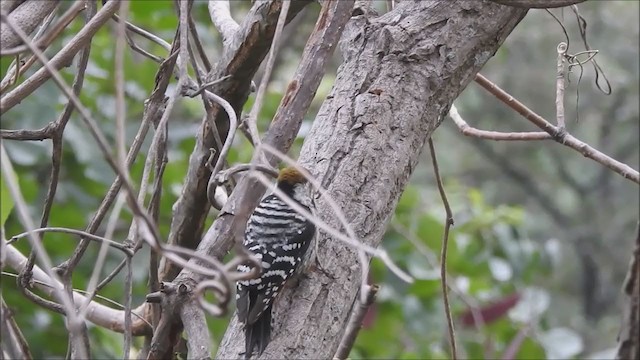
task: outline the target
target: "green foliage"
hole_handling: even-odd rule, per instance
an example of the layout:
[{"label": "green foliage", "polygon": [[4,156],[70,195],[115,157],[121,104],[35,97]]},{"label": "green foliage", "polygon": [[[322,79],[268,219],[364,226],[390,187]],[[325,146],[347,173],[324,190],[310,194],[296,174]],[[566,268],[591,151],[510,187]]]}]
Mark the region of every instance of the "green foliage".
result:
[{"label": "green foliage", "polygon": [[[525,328],[529,330],[513,357],[520,359],[580,356],[581,335],[559,327],[555,316],[567,308],[550,304],[551,293],[567,298],[575,324],[579,297],[566,295],[566,283],[550,289],[551,275],[559,273],[550,254],[538,240],[564,234],[553,228],[544,212],[532,210],[527,203],[532,196],[488,163],[454,130],[452,139],[439,130],[436,141],[456,145],[455,151],[443,151],[440,163],[449,172],[472,178],[463,185],[449,181],[446,186],[456,222],[449,236],[447,267],[451,303],[461,358],[501,358]],[[407,187],[382,244],[393,259],[417,280],[412,284],[404,284],[375,259],[372,263],[372,280],[381,285],[379,296],[351,354],[350,358],[392,358],[405,359],[450,357],[442,298],[439,263],[445,217],[434,184]],[[602,150],[624,153],[615,144],[631,143],[637,151],[637,49],[615,43],[637,43],[637,12],[637,3],[614,2],[605,8],[595,3],[585,17],[622,40],[608,42],[604,31],[595,32],[594,48],[610,46],[608,56],[598,58],[617,88],[612,96],[625,96],[617,107],[583,89],[590,87],[583,79],[581,109],[587,120],[567,122],[573,134],[588,136],[605,133]],[[504,145],[509,158],[518,159],[531,175],[567,215],[573,214],[578,230],[595,234],[599,241],[613,240],[603,258],[618,259],[627,251],[623,236],[607,239],[611,212],[618,218],[637,218],[637,207],[626,210],[638,190],[618,192],[610,189],[626,185],[610,181],[606,189],[589,192],[585,198],[568,191],[558,176],[549,147],[491,143],[496,149]],[[76,113],[67,126],[63,140],[62,172],[48,225],[84,229],[115,177]],[[555,78],[555,47],[559,32],[550,31],[543,46],[539,29],[556,26],[549,18],[543,27],[533,10],[519,27],[529,27],[513,33],[483,72],[532,106],[551,112],[553,82]],[[196,100],[181,100],[169,122],[169,158],[164,175],[159,224],[161,235],[168,236],[173,206],[180,192],[202,111]],[[93,39],[87,75],[80,99],[92,112],[110,142],[115,142],[114,26],[106,26]],[[3,276],[3,295],[30,344],[34,358],[61,358],[68,345],[62,317],[35,306],[18,291],[13,277]],[[40,218],[49,182],[51,143],[3,141],[14,164],[19,187],[35,220]],[[16,108],[2,115],[2,129],[39,129],[53,121],[66,102],[51,80]],[[141,120],[145,100],[153,87],[158,64],[128,51],[125,57],[127,140],[130,144]],[[174,37],[177,23],[173,1],[131,1],[129,20],[169,41]],[[477,127],[495,130],[532,130],[524,125],[509,125],[494,119],[511,119],[516,117],[499,104],[487,109],[487,97],[469,90],[458,101],[461,112],[475,115],[471,119]],[[122,335],[90,325],[93,358],[118,358],[122,353]],[[218,59],[219,39],[209,25],[206,2],[195,2],[193,14],[210,59]],[[23,232],[4,179],[0,178],[0,226],[5,226],[6,238]],[[63,234],[45,234],[42,242],[55,264],[70,256],[79,238]],[[563,166],[583,184],[598,178],[599,166],[586,166],[581,157],[572,153]],[[148,249],[134,264],[134,305],[143,302],[146,289]],[[74,274],[73,286],[86,288],[99,248],[93,243]],[[280,104],[281,91],[269,89],[257,124],[263,135]],[[480,309],[499,310],[496,319],[479,328],[464,322],[471,302]],[[250,161],[253,148],[239,135],[227,158],[230,164]],[[98,294],[122,302],[123,275],[119,276]],[[229,320],[229,316],[208,319],[213,338],[220,340]],[[141,177],[149,143],[147,139],[130,172],[135,180]],[[125,240],[132,215],[123,213],[114,237],[119,242]],[[547,77],[533,59],[546,54],[539,49],[551,49]],[[160,46],[136,37],[141,46],[163,58],[168,53]],[[122,254],[110,251],[102,278],[122,260]],[[332,81],[331,69],[323,81],[316,100],[329,91]],[[0,57],[0,75],[4,75],[13,57]],[[61,70],[68,84],[72,83],[75,65]],[[31,249],[25,238],[14,245],[26,255]],[[84,25],[76,19],[66,31],[69,37]],[[515,294],[521,296],[515,306],[499,305]],[[307,128],[319,103],[315,100],[302,131]],[[296,138],[291,154],[298,153],[304,137]],[[255,101],[252,94],[243,111],[247,113]],[[52,54],[64,44],[56,42],[47,53]],[[596,210],[586,217],[579,210],[592,208]],[[609,266],[626,269],[626,260]],[[635,155],[624,161],[637,164]],[[560,337],[568,347],[552,340]],[[596,340],[604,339],[598,327]],[[603,122],[617,125],[607,130]],[[527,208],[505,204],[527,204]],[[574,104],[565,106],[569,113]]]},{"label": "green foliage", "polygon": [[15,177],[15,173],[9,174],[2,173],[0,176],[0,199],[3,199],[0,202],[0,227],[3,227],[7,219],[13,208],[14,204],[13,199],[11,195],[8,187],[4,178],[6,176],[11,176]]},{"label": "green foliage", "polygon": [[[523,227],[524,212],[521,208],[502,205],[495,207],[487,203],[479,190],[450,185],[450,201],[454,211],[455,226],[450,231],[447,264],[448,284],[454,288],[450,291],[451,311],[455,321],[460,354],[470,358],[499,358],[525,326],[543,326],[539,318],[525,323],[511,317],[511,312],[530,299],[523,295],[516,300],[513,294],[526,292],[531,283],[544,274],[543,261],[547,256],[541,246],[527,239]],[[378,301],[369,312],[376,320],[361,331],[351,358],[438,358],[450,356],[447,338],[440,277],[439,259],[444,229],[444,216],[439,206],[438,194],[410,185],[401,197],[391,226],[382,244],[390,253],[416,280],[413,284],[404,284],[377,261],[373,262],[373,281],[381,285]],[[546,353],[537,340],[528,335],[516,349],[516,358],[544,358]],[[485,326],[477,328],[464,320],[470,303],[475,303],[485,318]],[[487,352],[487,340],[491,343],[492,350]],[[415,238],[408,241],[406,234],[412,234]],[[492,319],[491,311],[498,313]],[[544,316],[544,308],[539,315]]]}]

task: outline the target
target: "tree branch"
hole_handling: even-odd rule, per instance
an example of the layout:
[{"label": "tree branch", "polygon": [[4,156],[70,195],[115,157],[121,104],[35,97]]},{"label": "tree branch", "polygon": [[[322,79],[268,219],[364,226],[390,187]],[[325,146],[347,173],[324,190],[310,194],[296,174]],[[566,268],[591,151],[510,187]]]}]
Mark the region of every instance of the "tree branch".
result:
[{"label": "tree branch", "polygon": [[222,37],[224,45],[227,45],[236,35],[240,29],[240,25],[233,19],[230,13],[230,6],[228,0],[208,0],[208,9],[212,22]]},{"label": "tree branch", "polygon": [[359,302],[355,305],[344,334],[341,340],[336,353],[334,356],[334,360],[343,360],[347,358],[354,344],[368,310],[375,301],[379,287],[376,285],[368,285],[364,288],[365,292],[364,295],[366,300],[363,302]]},{"label": "tree branch", "polygon": [[552,136],[554,140],[581,153],[582,155],[595,161],[609,168],[623,177],[640,185],[640,174],[628,165],[620,162],[614,159],[576,138],[559,127],[554,126],[548,121],[527,107],[522,103],[480,74],[477,74],[475,80],[482,87],[508,106],[520,114],[528,120]]},{"label": "tree branch", "polygon": [[[46,1],[34,0],[29,0],[21,4],[14,10],[9,13],[9,18],[21,29],[28,34],[32,33],[48,15],[54,12],[59,3],[59,0],[50,0]],[[5,50],[16,46],[22,43],[20,37],[7,26],[0,27],[0,49]]]},{"label": "tree branch", "polygon": [[489,0],[495,3],[502,5],[528,9],[531,8],[541,9],[550,8],[556,8],[569,6],[581,3],[587,0]]},{"label": "tree branch", "polygon": [[[91,20],[53,57],[48,62],[51,68],[58,70],[70,62],[77,53],[88,44],[95,33],[108,21],[118,8],[120,4],[120,0],[111,0],[105,4]],[[0,115],[12,108],[38,88],[53,75],[44,67],[37,71],[30,77],[17,87],[10,92],[4,95],[0,100]],[[39,3],[41,1],[33,1]]]},{"label": "tree branch", "polygon": [[438,190],[442,200],[446,215],[442,243],[441,247],[440,266],[441,285],[443,293],[443,305],[447,322],[448,332],[452,360],[457,360],[457,350],[454,325],[453,323],[449,301],[447,277],[447,258],[449,238],[449,233],[450,229],[454,224],[453,214],[451,210],[440,174],[433,140],[429,137],[428,144]]},{"label": "tree branch", "polygon": [[[299,163],[314,174],[343,211],[348,221],[364,244],[375,247],[379,244],[398,199],[418,161],[423,144],[447,113],[450,105],[525,14],[525,10],[498,6],[481,2],[422,1],[418,2],[400,2],[393,11],[371,22],[363,16],[354,16],[344,29],[341,45],[344,61],[339,70],[333,90],[323,104],[303,145]],[[283,291],[274,307],[273,339],[260,358],[330,358],[335,354],[357,295],[361,280],[357,250],[347,246],[322,232],[318,232],[318,256],[331,274],[331,278],[319,271],[308,274],[295,289]],[[222,358],[237,357],[242,347],[242,331],[235,317],[229,326],[217,355]],[[330,206],[321,199],[315,199],[316,215],[333,227],[340,227]],[[473,28],[473,35],[451,38],[452,34],[461,34]]]},{"label": "tree branch", "polygon": [[470,126],[460,115],[455,105],[452,104],[448,115],[454,122],[458,129],[463,135],[475,138],[499,141],[527,141],[552,139],[551,135],[545,132],[505,132],[481,130]]},{"label": "tree branch", "polygon": [[[268,51],[275,29],[282,1],[261,1],[255,3],[231,42],[224,49],[222,58],[209,78],[213,80],[232,75],[229,79],[211,86],[209,91],[224,99],[232,105],[238,116],[248,96],[252,78]],[[184,182],[182,192],[174,207],[168,243],[195,249],[199,243],[210,204],[205,196],[211,173],[207,166],[211,148],[217,149],[211,122],[204,120],[197,133],[196,144],[189,161],[189,169]],[[208,115],[216,125],[218,133],[223,137],[229,130],[228,115],[219,105],[215,105]],[[175,278],[181,269],[164,260],[161,264],[161,278],[166,281]],[[310,1],[293,1],[289,11],[288,22],[292,19]],[[213,160],[217,162],[217,155]]]}]

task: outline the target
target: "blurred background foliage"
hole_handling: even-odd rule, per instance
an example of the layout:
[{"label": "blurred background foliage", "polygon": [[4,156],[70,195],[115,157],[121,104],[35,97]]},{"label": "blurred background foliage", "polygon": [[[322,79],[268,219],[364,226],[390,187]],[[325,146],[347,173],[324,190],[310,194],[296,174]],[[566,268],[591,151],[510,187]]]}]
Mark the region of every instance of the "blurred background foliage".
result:
[{"label": "blurred background foliage", "polygon": [[[463,137],[448,118],[434,135],[441,171],[454,215],[447,265],[452,307],[460,352],[467,358],[612,358],[622,310],[620,290],[626,271],[639,210],[637,186],[575,152],[552,142],[494,142]],[[370,280],[382,286],[376,304],[370,309],[351,358],[437,358],[449,356],[439,276],[439,257],[445,216],[426,149],[423,158],[399,203],[383,243],[393,258],[416,278],[416,283],[407,286],[374,260]],[[570,133],[638,169],[638,77],[639,3],[634,1],[591,1],[578,6],[586,21],[589,46],[600,51],[596,58],[612,86],[612,95],[605,95],[595,87],[596,74],[590,64],[572,71],[566,94],[567,123]],[[532,10],[481,72],[546,118],[554,119],[556,45],[565,39],[559,24],[544,10]],[[62,171],[49,226],[84,229],[114,177],[82,123],[74,114],[65,132]],[[160,225],[161,234],[168,235],[172,204],[176,201],[194,144],[194,136],[203,111],[197,100],[183,99],[169,122],[169,160],[165,173]],[[81,98],[113,142],[115,128],[114,23],[94,36],[87,76]],[[2,273],[2,291],[37,358],[63,358],[68,344],[62,318],[35,306],[20,294],[10,273]],[[48,184],[51,148],[50,142],[5,142],[32,215],[39,220]],[[320,8],[313,3],[285,31],[276,69],[259,121],[260,132],[266,131]],[[534,130],[530,124],[472,83],[455,103],[471,126],[489,130],[517,131]],[[51,81],[2,117],[2,129],[41,129],[61,111],[66,101]],[[131,141],[142,116],[143,102],[153,88],[157,64],[130,52],[126,56],[127,133]],[[174,35],[177,22],[171,1],[132,1],[129,20],[169,41]],[[115,358],[121,355],[122,336],[90,325],[94,358]],[[209,21],[205,2],[196,2],[193,10],[198,28],[213,61],[220,57],[220,40]],[[337,52],[291,153],[295,157],[317,111],[332,84],[341,55]],[[43,243],[56,264],[69,257],[78,240],[63,234],[46,234]],[[7,238],[23,231],[12,206],[3,184],[1,216]],[[570,40],[569,54],[584,50],[573,13],[569,9],[552,11],[566,25]],[[133,304],[141,304],[147,292],[145,251],[136,263]],[[77,288],[85,288],[99,248],[90,247],[72,281]],[[240,135],[228,158],[230,163],[247,162],[253,152],[248,142]],[[101,291],[99,295],[117,302],[123,301],[122,275]],[[215,342],[220,340],[229,317],[208,319]],[[115,240],[126,238],[131,214],[124,213],[118,225]],[[232,10],[240,20],[251,3],[232,2]],[[122,256],[114,251],[108,258],[103,277],[116,265]],[[133,166],[132,175],[139,180],[145,161],[141,154]],[[66,32],[67,40],[83,25],[77,19]],[[163,48],[143,42],[152,52],[166,57]],[[69,84],[73,79],[74,66],[63,72]],[[30,250],[23,239],[15,245],[25,254]],[[12,59],[0,58],[2,76]],[[49,52],[59,49],[64,42],[58,42]]]}]

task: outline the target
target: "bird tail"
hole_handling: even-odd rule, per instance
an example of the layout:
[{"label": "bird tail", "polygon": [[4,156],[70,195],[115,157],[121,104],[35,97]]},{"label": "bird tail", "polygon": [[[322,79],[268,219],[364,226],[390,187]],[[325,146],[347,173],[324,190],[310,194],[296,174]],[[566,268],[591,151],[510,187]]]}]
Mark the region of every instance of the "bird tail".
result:
[{"label": "bird tail", "polygon": [[244,356],[245,360],[250,359],[256,347],[257,347],[258,356],[263,352],[270,340],[271,328],[271,306],[268,306],[253,324],[245,324],[245,352]]}]

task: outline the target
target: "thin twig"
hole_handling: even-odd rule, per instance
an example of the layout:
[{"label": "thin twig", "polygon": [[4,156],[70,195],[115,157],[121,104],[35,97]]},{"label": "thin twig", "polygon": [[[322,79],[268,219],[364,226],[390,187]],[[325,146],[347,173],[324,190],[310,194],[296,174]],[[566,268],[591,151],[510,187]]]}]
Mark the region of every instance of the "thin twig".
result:
[{"label": "thin twig", "polygon": [[364,287],[365,295],[364,293],[365,302],[357,302],[354,307],[345,331],[342,337],[335,355],[334,356],[334,360],[343,360],[347,358],[354,344],[358,334],[362,326],[362,323],[369,308],[375,301],[376,296],[379,289],[379,285],[368,285]]},{"label": "thin twig", "polygon": [[29,213],[28,208],[14,174],[12,163],[6,152],[1,139],[0,142],[0,155],[1,159],[0,164],[2,168],[2,175],[14,202],[20,221],[27,230],[31,246],[34,250],[37,257],[44,267],[48,277],[55,280],[57,285],[54,289],[54,293],[63,306],[68,320],[67,325],[70,334],[70,338],[74,343],[73,347],[75,348],[77,356],[87,358],[88,354],[86,353],[87,345],[81,335],[79,325],[83,320],[77,316],[72,299],[63,289],[57,275],[52,270],[52,263],[50,258],[36,232],[33,231],[36,227],[34,222]]},{"label": "thin twig", "polygon": [[585,1],[587,0],[489,0],[502,5],[509,6],[524,8],[528,8],[542,9],[564,7],[571,6]]},{"label": "thin twig", "polygon": [[67,228],[57,227],[46,227],[44,228],[39,228],[33,229],[29,232],[20,233],[10,238],[7,244],[11,244],[22,238],[29,236],[29,233],[35,234],[36,233],[43,233],[47,232],[58,233],[63,233],[75,235],[95,241],[100,243],[104,243],[111,247],[112,247],[121,251],[128,256],[134,255],[129,248],[119,243],[109,239],[85,232],[80,230]]},{"label": "thin twig", "polygon": [[[125,21],[126,26],[127,30],[128,30],[149,40],[159,45],[163,48],[168,51],[171,49],[171,45],[166,41],[160,37],[127,21]],[[118,15],[114,13],[113,18],[117,21],[121,21]]]},{"label": "thin twig", "polygon": [[262,172],[274,178],[278,178],[278,171],[270,166],[257,164],[251,163],[253,164],[238,164],[231,167],[226,170],[219,172],[216,178],[216,185],[222,184],[228,181],[237,173],[244,172],[250,170],[257,170]]},{"label": "thin twig", "polygon": [[551,135],[545,132],[505,132],[482,130],[471,127],[460,115],[455,105],[452,104],[449,112],[449,116],[453,121],[463,135],[476,138],[500,141],[522,141],[543,140],[552,139]]},{"label": "thin twig", "polygon": [[115,90],[116,140],[116,149],[117,159],[122,169],[126,168],[126,115],[124,62],[125,60],[126,26],[125,22],[128,16],[129,8],[129,1],[123,1],[119,9],[120,17],[123,21],[119,21],[116,26],[115,59],[115,69],[114,73],[115,79]]},{"label": "thin twig", "polygon": [[[52,164],[49,179],[49,184],[46,196],[44,202],[40,224],[41,229],[47,227],[49,217],[57,190],[62,159],[63,140],[62,139],[65,128],[73,112],[74,108],[72,101],[68,101],[62,113],[56,121],[49,124],[44,128],[51,131],[52,149],[51,160]],[[79,95],[84,83],[85,74],[88,63],[91,45],[89,45],[82,49],[77,66],[77,70],[72,88],[74,94]],[[19,281],[24,282],[31,278],[36,254],[32,251],[29,256],[26,263],[21,272]],[[21,292],[30,299],[40,304],[46,304],[47,300],[41,298],[30,290],[28,287],[20,287]],[[85,23],[88,23],[96,13],[96,7],[94,3],[90,3],[85,12]],[[71,285],[70,282],[65,282],[65,287],[69,293]],[[67,16],[73,8],[62,17],[68,17],[72,19],[75,16]],[[41,241],[44,241],[45,233],[42,234]],[[36,59],[35,54],[31,58]],[[80,11],[77,9],[74,14]]]},{"label": "thin twig", "polygon": [[129,359],[132,340],[132,317],[131,319],[132,311],[132,288],[133,284],[132,261],[130,256],[125,259],[126,263],[125,284],[124,295],[124,334],[123,355],[123,359]]},{"label": "thin twig", "polygon": [[[201,235],[206,215],[210,205],[206,198],[203,202],[202,193],[206,193],[211,173],[202,170],[209,162],[209,150],[217,145],[212,127],[213,123],[218,124],[220,133],[227,133],[228,115],[218,106],[214,106],[201,124],[196,139],[196,147],[191,156],[190,165],[183,186],[183,191],[174,206],[171,230],[168,243],[201,248],[211,245],[212,240],[216,243],[215,248],[202,251],[222,259],[222,252],[227,253],[234,243],[231,236],[222,235],[218,243],[216,232],[212,230],[205,235]],[[272,38],[280,8],[281,2],[261,2],[255,2],[243,21],[243,30],[237,35],[239,40],[233,42],[226,48],[211,74],[212,80],[230,74],[232,78],[210,89],[215,94],[225,99],[243,99],[251,79],[268,49],[264,44],[269,44]],[[280,148],[297,132],[299,118],[291,113],[281,118],[278,124],[271,123],[278,138],[270,140]],[[247,187],[247,182],[241,181],[233,192],[237,194],[233,201],[236,205],[238,196],[249,199],[239,209],[252,203],[258,203],[260,192],[265,191],[253,181],[252,187]],[[235,220],[239,216],[237,211],[235,217],[225,216],[217,219],[214,228],[231,229],[231,223],[242,223]],[[162,279],[173,279],[180,273],[180,269],[170,264],[162,263]],[[303,9],[309,2],[298,1],[291,3],[290,17]],[[314,85],[303,81],[302,89],[315,89]],[[313,59],[317,61],[325,54],[315,52]],[[241,104],[231,103],[238,112]],[[181,276],[194,276],[186,270]],[[295,94],[290,94],[291,102],[295,102]],[[322,44],[326,47],[329,42],[325,40]],[[232,201],[231,196],[225,207]],[[318,70],[321,66],[317,66],[312,70]],[[223,234],[233,234],[233,230]]]},{"label": "thin twig", "polygon": [[565,78],[566,74],[564,65],[567,48],[567,43],[561,42],[557,47],[557,63],[556,86],[556,97],[555,101],[556,105],[556,117],[557,125],[560,131],[564,131],[565,129],[564,97],[565,83]]},{"label": "thin twig", "polygon": [[206,74],[210,73],[212,69],[211,63],[208,58],[205,50],[200,39],[195,22],[191,13],[189,15],[189,25],[191,33],[191,37],[193,44],[202,63],[204,67]]},{"label": "thin twig", "polygon": [[640,173],[632,168],[628,165],[618,161],[603,153],[571,135],[561,131],[555,126],[539,115],[531,110],[512,96],[480,74],[476,74],[475,81],[498,99],[517,112],[534,124],[552,136],[554,140],[579,152],[584,156],[593,160],[621,175],[621,176],[634,182],[640,185]]},{"label": "thin twig", "polygon": [[[1,13],[0,18],[10,26],[13,30],[40,60],[45,68],[53,78],[55,82],[77,109],[82,119],[89,129],[92,135],[97,141],[98,146],[102,152],[111,168],[124,180],[122,182],[127,194],[127,199],[134,214],[142,218],[153,234],[158,243],[159,235],[157,228],[140,206],[135,200],[133,188],[129,180],[130,176],[126,167],[122,167],[112,158],[109,148],[107,140],[88,110],[81,102],[65,82],[58,70],[54,68],[51,64],[53,60],[49,60],[41,51],[36,48],[28,37],[21,29],[17,28],[5,14]],[[103,7],[102,11],[111,3],[119,3],[114,0]]]},{"label": "thin twig", "polygon": [[231,16],[229,2],[228,0],[208,0],[208,6],[209,14],[212,22],[221,35],[225,45],[231,41],[240,29],[239,25]]},{"label": "thin twig", "polygon": [[[105,306],[97,302],[92,302],[90,311],[87,314],[87,320],[91,321],[97,325],[119,332],[125,331],[122,326],[117,327],[118,323],[113,321],[122,317],[122,312]],[[55,288],[51,283],[51,279],[46,279],[46,274],[36,265],[34,273],[33,285],[48,292]],[[87,295],[87,291],[80,289],[72,289],[75,303],[79,304],[83,302],[85,298],[80,294]],[[113,300],[98,294],[94,296],[103,301],[113,305],[121,309],[125,309],[123,305]],[[151,329],[151,325],[143,316],[137,313],[137,308],[133,315],[135,317],[147,326],[147,329]],[[22,260],[17,260],[12,256],[19,253],[13,246],[6,247],[11,254],[10,255],[13,259],[12,263],[18,263]],[[20,276],[3,270],[0,274],[4,276],[10,276],[16,278]],[[144,335],[144,332],[137,331],[135,335]],[[15,269],[12,264],[9,265]],[[20,259],[24,259],[23,255]],[[19,271],[19,267],[15,270]],[[113,325],[116,325],[115,329]]]},{"label": "thin twig", "polygon": [[451,351],[452,360],[457,360],[457,354],[455,332],[449,301],[448,294],[447,273],[446,269],[447,261],[447,253],[450,227],[454,224],[453,215],[442,182],[432,139],[429,138],[428,143],[435,176],[438,189],[444,205],[446,217],[441,251],[440,266],[441,284],[442,286],[444,307],[447,320],[449,340]]},{"label": "thin twig", "polygon": [[[84,3],[80,2],[75,2],[60,18],[60,20],[53,26],[49,29],[49,20],[54,18],[55,13],[52,13],[50,18],[46,19],[42,26],[34,36],[34,40],[38,39],[38,47],[44,50],[51,44],[85,7]],[[24,74],[35,62],[37,58],[32,55],[23,63],[18,59],[8,70],[5,77],[0,84],[0,94],[3,94],[6,89],[16,83],[20,75]],[[28,49],[27,45],[20,45],[20,48]]]},{"label": "thin twig", "polygon": [[[226,160],[226,157],[232,145],[238,125],[238,120],[234,110],[230,103],[221,97],[207,90],[203,92],[208,99],[220,105],[228,115],[229,121],[229,129],[228,133],[210,177],[209,184],[211,184],[213,179],[216,177],[217,173],[221,170],[223,165]],[[209,191],[209,185],[208,187],[208,193]]]},{"label": "thin twig", "polygon": [[[7,359],[18,359],[31,360],[33,359],[29,345],[13,316],[13,311],[8,307],[3,298],[0,297],[0,331],[2,331],[2,347],[3,357]],[[0,261],[0,270],[2,267]]]},{"label": "thin twig", "polygon": [[[458,297],[469,309],[475,326],[478,330],[478,334],[481,338],[483,343],[487,342],[488,338],[484,331],[482,330],[485,324],[481,313],[479,310],[479,306],[477,300],[466,294],[462,289],[458,288],[455,282],[447,281],[447,285],[450,291]],[[391,227],[397,232],[408,240],[418,251],[418,253],[422,255],[430,266],[434,269],[439,269],[441,265],[434,253],[424,245],[423,241],[419,239],[408,229],[398,222],[395,221],[391,223]],[[491,358],[490,354],[485,354],[485,358]],[[449,278],[449,274],[447,271],[447,279]]]},{"label": "thin twig", "polygon": [[[105,195],[105,197],[92,218],[86,229],[87,232],[92,233],[96,231],[111,205],[119,193],[120,188],[122,184],[122,178],[117,176]],[[154,121],[145,115],[141,124],[130,148],[127,158],[127,167],[130,168],[134,161],[144,141],[149,128],[149,123]],[[75,267],[84,253],[88,244],[85,240],[78,245],[73,254],[66,262],[64,267],[71,270]],[[101,288],[100,284],[97,289]],[[123,261],[122,266],[125,266]]]},{"label": "thin twig", "polygon": [[258,147],[261,141],[259,132],[257,126],[258,115],[262,107],[265,94],[268,87],[269,81],[275,62],[280,45],[279,41],[285,24],[290,4],[290,0],[284,0],[281,9],[266,65],[258,90],[256,94],[254,103],[250,111],[249,115],[245,118],[243,122],[246,126],[251,137],[251,141],[254,147]]},{"label": "thin twig", "polygon": [[[92,275],[87,286],[88,300],[83,308],[81,309],[80,313],[84,314],[90,302],[101,289],[98,283],[99,276],[102,269],[106,254],[104,243],[101,246]],[[121,192],[117,199],[112,212],[109,217],[106,228],[105,235],[106,238],[111,238],[115,231],[115,227],[120,214],[126,200]],[[135,255],[135,248],[129,255],[129,257]]]},{"label": "thin twig", "polygon": [[[124,22],[126,29],[151,41],[159,45],[165,49],[165,50],[170,51],[171,45],[163,39],[158,36],[135,25],[125,20]],[[127,32],[124,37],[127,43],[131,48],[131,49],[148,58],[158,63],[162,63],[165,59],[161,57],[151,53],[139,46]],[[120,17],[114,13],[113,18],[116,22],[121,23]]]},{"label": "thin twig", "polygon": [[[4,95],[0,100],[0,114],[4,113],[16,105],[38,88],[53,75],[50,69],[60,69],[74,57],[76,53],[87,45],[93,36],[104,24],[118,8],[120,1],[116,0],[111,0],[104,5],[92,20],[83,27],[51,60],[46,62],[48,65],[38,70],[21,84],[10,92]],[[21,39],[27,44],[27,36],[21,29],[17,28],[4,12],[0,12],[5,23],[11,27],[16,34],[20,34]],[[29,45],[30,49],[41,61],[42,59],[37,53],[43,54],[30,40]]]}]

